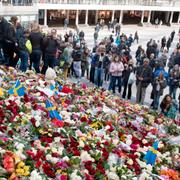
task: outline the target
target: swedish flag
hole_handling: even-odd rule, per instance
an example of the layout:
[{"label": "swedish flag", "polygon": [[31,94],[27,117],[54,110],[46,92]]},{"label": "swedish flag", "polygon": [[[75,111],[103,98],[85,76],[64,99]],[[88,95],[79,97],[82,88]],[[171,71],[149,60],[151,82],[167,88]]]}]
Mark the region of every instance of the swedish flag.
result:
[{"label": "swedish flag", "polygon": [[54,94],[57,95],[58,95],[58,93],[57,88],[53,85],[51,85],[50,88],[50,90],[54,91]]},{"label": "swedish flag", "polygon": [[62,118],[57,111],[55,106],[53,106],[53,105],[48,99],[46,102],[46,107],[49,113],[51,118],[54,119],[55,118],[59,120],[62,120]]},{"label": "swedish flag", "polygon": [[157,141],[155,141],[152,146],[147,152],[144,158],[144,159],[146,162],[146,164],[149,164],[154,165],[156,161],[157,155],[158,150],[157,152],[159,142]]},{"label": "swedish flag", "polygon": [[14,88],[12,88],[9,90],[8,91],[9,94],[11,95],[20,96],[24,96],[25,92],[25,87],[21,85],[20,81],[18,79],[15,84]]}]

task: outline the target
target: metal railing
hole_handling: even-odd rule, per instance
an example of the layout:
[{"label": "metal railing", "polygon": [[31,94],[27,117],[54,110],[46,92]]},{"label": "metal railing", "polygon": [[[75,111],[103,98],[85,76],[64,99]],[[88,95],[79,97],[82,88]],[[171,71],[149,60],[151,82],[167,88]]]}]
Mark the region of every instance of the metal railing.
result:
[{"label": "metal railing", "polygon": [[152,6],[171,6],[180,5],[176,0],[38,0],[38,3],[44,3],[61,4],[86,4],[103,5],[135,5]]},{"label": "metal railing", "polygon": [[180,7],[180,2],[179,2],[176,0],[0,0],[0,4],[7,6],[7,5],[20,6],[31,6],[35,3],[39,3],[62,4],[78,4],[91,5],[89,4],[98,5],[135,5],[152,6],[172,6],[170,7],[176,6]]},{"label": "metal railing", "polygon": [[0,4],[3,6],[32,6],[33,4],[33,0],[0,0]]}]

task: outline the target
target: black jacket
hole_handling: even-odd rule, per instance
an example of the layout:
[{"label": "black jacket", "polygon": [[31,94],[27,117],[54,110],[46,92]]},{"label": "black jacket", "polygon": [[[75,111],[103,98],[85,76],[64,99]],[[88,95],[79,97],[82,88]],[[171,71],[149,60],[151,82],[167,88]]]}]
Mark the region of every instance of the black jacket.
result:
[{"label": "black jacket", "polygon": [[30,40],[32,45],[32,50],[41,50],[42,48],[43,37],[41,33],[39,32],[31,32],[30,36],[29,37]]},{"label": "black jacket", "polygon": [[8,23],[3,17],[0,23],[0,43],[2,43],[4,39],[5,33],[5,29],[6,31]]},{"label": "black jacket", "polygon": [[73,49],[72,55],[73,61],[82,61],[82,53],[81,49],[75,49],[74,51]]},{"label": "black jacket", "polygon": [[60,44],[58,40],[57,39],[53,39],[50,35],[49,37],[45,37],[43,41],[43,45],[45,50],[45,54],[47,55],[54,56],[55,58],[57,50],[60,46]]},{"label": "black jacket", "polygon": [[4,30],[5,32],[4,33],[4,37],[5,43],[16,43],[17,42],[15,29],[13,25],[9,22],[10,23],[6,23],[8,24],[6,25]]},{"label": "black jacket", "polygon": [[[136,84],[139,85],[137,84],[141,83],[142,87],[146,87],[151,83],[152,79],[152,70],[150,66],[145,67],[143,66],[139,66],[137,70],[136,76],[137,76],[137,79]],[[140,77],[144,78],[143,79],[141,82],[138,78]]]}]

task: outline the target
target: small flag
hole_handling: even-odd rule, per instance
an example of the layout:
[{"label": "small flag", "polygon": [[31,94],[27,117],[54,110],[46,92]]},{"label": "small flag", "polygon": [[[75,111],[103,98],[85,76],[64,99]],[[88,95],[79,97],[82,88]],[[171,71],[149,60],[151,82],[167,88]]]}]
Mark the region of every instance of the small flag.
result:
[{"label": "small flag", "polygon": [[158,150],[157,152],[158,146],[158,141],[155,141],[152,146],[147,152],[144,158],[144,159],[146,162],[146,164],[149,164],[154,165],[156,161],[157,155]]},{"label": "small flag", "polygon": [[55,106],[53,106],[53,105],[48,99],[46,102],[46,107],[49,113],[51,118],[54,119],[55,118],[59,120],[62,120],[62,118],[57,111]]},{"label": "small flag", "polygon": [[12,88],[9,90],[8,91],[9,94],[11,95],[20,96],[24,96],[25,92],[25,87],[21,85],[20,81],[18,79],[15,84],[14,88]]},{"label": "small flag", "polygon": [[50,88],[50,90],[54,91],[54,94],[57,95],[58,95],[58,92],[55,86],[53,85],[51,85]]}]

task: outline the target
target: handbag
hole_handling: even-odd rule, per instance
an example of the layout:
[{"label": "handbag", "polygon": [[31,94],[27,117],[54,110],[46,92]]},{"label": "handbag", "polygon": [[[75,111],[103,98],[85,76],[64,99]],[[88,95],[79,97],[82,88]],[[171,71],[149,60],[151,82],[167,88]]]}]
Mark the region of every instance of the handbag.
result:
[{"label": "handbag", "polygon": [[128,80],[128,84],[133,84],[135,82],[136,78],[135,74],[132,72],[131,72]]}]

